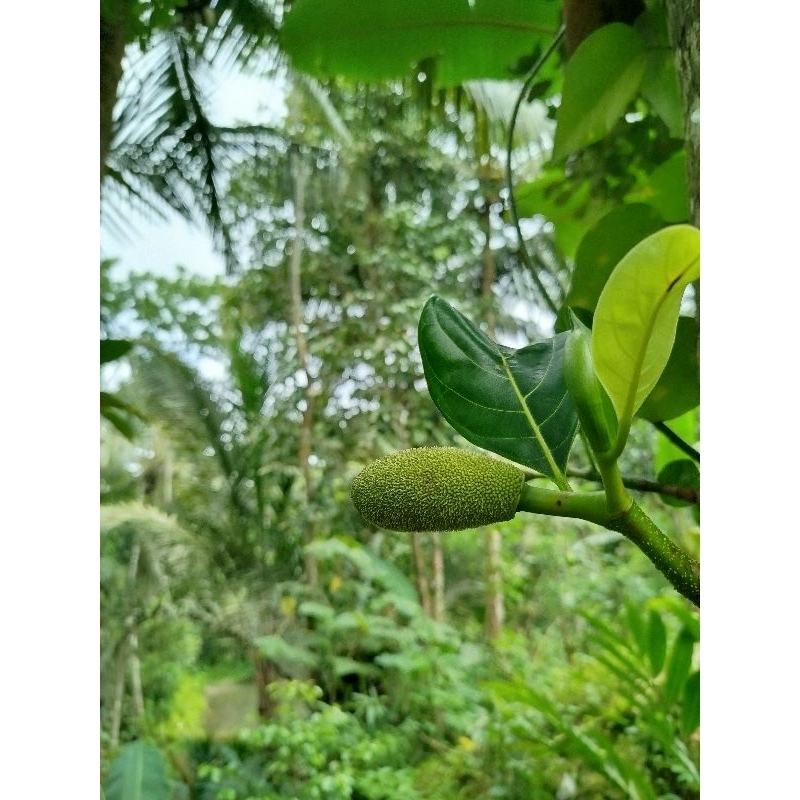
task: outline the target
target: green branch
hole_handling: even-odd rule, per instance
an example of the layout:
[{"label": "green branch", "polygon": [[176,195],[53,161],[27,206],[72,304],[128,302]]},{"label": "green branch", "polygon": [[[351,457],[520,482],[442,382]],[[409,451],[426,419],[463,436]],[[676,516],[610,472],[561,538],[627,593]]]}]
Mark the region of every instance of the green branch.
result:
[{"label": "green branch", "polygon": [[636,503],[632,503],[628,509],[619,513],[609,513],[605,491],[584,493],[555,491],[524,484],[517,510],[551,516],[583,519],[622,534],[640,549],[680,594],[699,607],[700,603],[700,590],[699,563],[664,534]]}]

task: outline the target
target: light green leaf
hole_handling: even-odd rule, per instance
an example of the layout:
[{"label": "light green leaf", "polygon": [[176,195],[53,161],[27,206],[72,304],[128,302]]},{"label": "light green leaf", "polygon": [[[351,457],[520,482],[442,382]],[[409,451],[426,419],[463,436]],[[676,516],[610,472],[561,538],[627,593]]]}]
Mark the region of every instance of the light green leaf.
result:
[{"label": "light green leaf", "polygon": [[406,76],[421,61],[431,59],[435,86],[453,86],[469,79],[484,78],[509,79],[515,77],[514,68],[521,59],[532,54],[537,44],[545,45],[552,40],[559,26],[560,4],[551,1],[507,0],[440,0],[434,4],[426,0],[405,0],[401,3],[340,0],[296,0],[287,14],[281,37],[281,43],[296,69],[320,76],[344,75],[358,80],[377,81]]},{"label": "light green leaf", "polygon": [[123,746],[119,753],[111,764],[105,786],[104,794],[105,800],[168,800],[171,796],[171,787],[167,772],[167,766],[160,749],[141,741],[132,741]]},{"label": "light green leaf", "polygon": [[621,23],[613,23],[597,30],[584,40],[567,65],[565,72],[563,96],[557,116],[557,125],[552,159],[558,160],[581,148],[600,140],[616,125],[629,104],[636,95],[647,67],[647,57],[642,39],[634,29]]},{"label": "light green leaf", "polygon": [[677,225],[665,228],[646,238],[626,254],[611,274],[599,298],[594,318],[592,345],[596,371],[614,405],[621,428],[627,425],[656,384],[669,359],[675,337],[681,301],[686,286],[700,276],[700,231],[689,225]]}]

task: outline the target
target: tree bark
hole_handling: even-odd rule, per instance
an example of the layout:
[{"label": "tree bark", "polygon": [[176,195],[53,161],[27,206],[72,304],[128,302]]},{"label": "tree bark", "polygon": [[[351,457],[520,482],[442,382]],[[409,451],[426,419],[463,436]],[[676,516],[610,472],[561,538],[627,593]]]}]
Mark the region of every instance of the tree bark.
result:
[{"label": "tree bark", "polygon": [[128,39],[133,5],[132,0],[117,0],[119,2],[107,4],[114,9],[106,9],[105,17],[101,12],[100,21],[100,180],[104,176],[107,157],[111,142],[113,130],[113,110],[116,102],[118,87],[122,74],[122,60]]},{"label": "tree bark", "polygon": [[257,695],[257,704],[259,719],[269,719],[274,715],[275,703],[268,690],[269,686],[278,679],[280,675],[275,664],[260,655],[257,651],[253,651],[251,655],[254,671],[254,679]]},{"label": "tree bark", "polygon": [[700,221],[700,132],[699,119],[700,97],[700,0],[667,0],[666,5],[670,35],[683,102],[687,181],[690,217],[690,222],[699,228]]}]

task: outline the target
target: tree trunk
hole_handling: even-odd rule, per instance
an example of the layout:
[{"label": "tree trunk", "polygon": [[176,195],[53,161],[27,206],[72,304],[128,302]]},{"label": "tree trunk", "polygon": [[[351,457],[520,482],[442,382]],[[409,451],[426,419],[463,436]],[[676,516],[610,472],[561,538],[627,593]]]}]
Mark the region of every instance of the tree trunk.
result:
[{"label": "tree trunk", "polygon": [[502,630],[505,618],[505,612],[502,573],[502,554],[501,550],[502,542],[500,532],[495,527],[487,530],[485,542],[487,551],[486,582],[486,609],[485,630],[487,638],[491,641],[497,637]]},{"label": "tree trunk", "polygon": [[685,146],[687,165],[687,183],[689,202],[690,222],[699,227],[700,221],[700,134],[699,119],[700,97],[700,0],[667,0],[666,4],[670,34],[683,101]]},{"label": "tree trunk", "polygon": [[412,553],[412,557],[414,569],[416,586],[421,607],[426,615],[432,616],[432,610],[427,571],[424,554],[421,541],[421,535],[418,533],[411,533]]},{"label": "tree trunk", "polygon": [[269,719],[273,716],[275,708],[275,702],[268,691],[268,687],[280,677],[276,665],[256,652],[252,652],[251,658],[254,669],[254,679],[257,695],[257,705],[259,717],[263,719]]},{"label": "tree trunk", "polygon": [[105,171],[105,166],[113,131],[113,110],[116,102],[118,87],[122,74],[122,61],[128,38],[133,5],[132,0],[118,0],[112,9],[106,9],[106,16],[100,16],[100,176],[101,182]]},{"label": "tree trunk", "polygon": [[441,543],[441,533],[432,535],[433,551],[432,569],[433,601],[432,618],[438,621],[444,621],[446,612],[445,601],[445,597],[444,558]]},{"label": "tree trunk", "polygon": [[114,750],[119,744],[125,689],[125,679],[127,660],[127,645],[128,637],[126,636],[115,661],[115,677],[111,716],[109,731],[109,745]]},{"label": "tree trunk", "polygon": [[131,687],[131,694],[135,713],[137,720],[141,720],[144,716],[145,711],[144,698],[141,676],[141,662],[138,653],[138,635],[136,630],[132,630],[129,636],[129,668]]},{"label": "tree trunk", "polygon": [[[485,580],[486,596],[485,630],[489,640],[493,640],[501,631],[505,616],[503,587],[501,571],[501,537],[498,529],[490,526],[485,532],[485,541],[487,556]],[[490,246],[491,234],[491,202],[487,198],[483,215],[483,223],[485,238],[482,262],[483,260],[481,295],[483,314],[489,336],[495,339],[495,316],[493,306],[493,287],[496,277],[496,259]]]},{"label": "tree trunk", "polygon": [[[310,462],[312,443],[313,415],[316,394],[309,368],[310,364],[303,312],[301,274],[305,217],[305,188],[308,176],[308,169],[299,157],[292,156],[291,162],[294,181],[294,195],[293,200],[295,220],[295,227],[291,253],[289,261],[289,276],[292,324],[294,329],[299,366],[306,379],[303,416],[299,432],[298,453],[298,463],[304,479],[307,512],[313,507],[313,489]],[[314,586],[318,585],[318,571],[315,557],[306,549],[304,555],[306,578],[309,585]],[[304,536],[306,544],[310,544],[314,538],[313,526],[310,520],[307,524]]]}]

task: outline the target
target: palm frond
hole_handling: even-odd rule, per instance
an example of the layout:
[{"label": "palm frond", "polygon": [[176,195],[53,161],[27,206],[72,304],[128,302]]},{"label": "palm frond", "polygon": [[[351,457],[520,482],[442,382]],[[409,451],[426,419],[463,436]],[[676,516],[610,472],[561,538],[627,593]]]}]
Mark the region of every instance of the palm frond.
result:
[{"label": "palm frond", "polygon": [[[207,225],[218,250],[225,256],[228,273],[235,271],[237,262],[228,222],[222,209],[222,196],[230,169],[238,162],[249,157],[266,143],[271,145],[282,138],[276,130],[267,126],[224,127],[215,125],[208,114],[209,103],[201,84],[211,63],[191,32],[181,27],[174,27],[153,37],[148,51],[138,58],[129,58],[114,119],[114,132],[103,189],[104,221],[109,220],[118,228],[124,213],[118,210],[132,203],[145,215],[160,216],[169,208],[191,222]],[[259,41],[254,30],[230,21],[229,28],[242,30],[241,41]]]},{"label": "palm frond", "polygon": [[204,40],[204,50],[207,58],[227,67],[233,62],[244,68],[250,67],[264,51],[265,44],[270,41],[275,42],[278,36],[278,23],[271,7],[274,3],[269,5],[261,0],[216,0],[211,7],[217,22],[208,30]]}]

